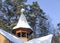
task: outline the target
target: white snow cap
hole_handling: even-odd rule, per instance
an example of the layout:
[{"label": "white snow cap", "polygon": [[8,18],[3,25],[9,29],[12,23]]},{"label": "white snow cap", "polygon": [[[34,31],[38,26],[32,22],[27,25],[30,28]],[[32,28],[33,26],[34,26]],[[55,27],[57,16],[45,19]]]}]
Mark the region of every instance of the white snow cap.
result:
[{"label": "white snow cap", "polygon": [[25,43],[51,43],[53,35],[51,34],[43,37],[33,39]]},{"label": "white snow cap", "polygon": [[28,28],[32,30],[32,29],[28,23],[24,14],[22,13],[26,10],[22,9],[21,10],[21,15],[17,24],[14,28],[13,26],[13,29],[22,28]]},{"label": "white snow cap", "polygon": [[9,40],[14,43],[25,43],[19,38],[18,38],[15,36],[1,29],[0,30],[0,34],[1,34],[7,38]]},{"label": "white snow cap", "polygon": [[26,10],[22,8],[21,10],[21,14],[22,13]]}]

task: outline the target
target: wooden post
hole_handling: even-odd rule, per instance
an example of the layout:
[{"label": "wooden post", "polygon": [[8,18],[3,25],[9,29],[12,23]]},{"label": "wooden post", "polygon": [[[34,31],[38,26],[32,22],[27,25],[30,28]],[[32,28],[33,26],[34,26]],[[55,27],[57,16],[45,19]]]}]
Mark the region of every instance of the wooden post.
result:
[{"label": "wooden post", "polygon": [[20,33],[22,38],[22,31]]}]

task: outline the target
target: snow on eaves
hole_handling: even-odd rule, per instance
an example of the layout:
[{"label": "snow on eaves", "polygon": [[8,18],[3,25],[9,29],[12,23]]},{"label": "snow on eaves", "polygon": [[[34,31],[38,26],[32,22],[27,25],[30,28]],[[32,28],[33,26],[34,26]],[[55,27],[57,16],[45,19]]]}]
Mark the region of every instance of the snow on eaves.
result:
[{"label": "snow on eaves", "polygon": [[25,43],[19,38],[18,38],[15,36],[1,29],[0,30],[0,34],[1,34],[14,43]]},{"label": "snow on eaves", "polygon": [[51,43],[53,35],[52,34],[42,37],[33,39],[26,42],[24,42],[19,38],[18,38],[11,34],[1,29],[0,30],[0,34],[4,35],[5,37],[14,43]]},{"label": "snow on eaves", "polygon": [[53,35],[51,34],[43,37],[33,39],[25,43],[51,43]]}]

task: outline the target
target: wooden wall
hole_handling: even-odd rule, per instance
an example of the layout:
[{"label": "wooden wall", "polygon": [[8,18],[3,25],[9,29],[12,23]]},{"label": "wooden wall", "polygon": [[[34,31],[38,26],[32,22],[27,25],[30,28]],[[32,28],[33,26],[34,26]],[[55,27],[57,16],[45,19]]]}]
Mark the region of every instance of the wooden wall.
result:
[{"label": "wooden wall", "polygon": [[60,43],[60,32],[58,35],[58,39],[59,43]]},{"label": "wooden wall", "polygon": [[[28,41],[28,37],[27,39],[28,35],[27,37],[27,31],[22,30],[18,30],[17,32],[16,30],[16,37],[18,32],[19,34],[20,32],[20,40],[21,38],[24,42]],[[26,33],[26,37],[22,37],[23,33],[22,35],[22,32]]]},{"label": "wooden wall", "polygon": [[53,36],[52,39],[51,43],[55,43],[55,40]]},{"label": "wooden wall", "polygon": [[8,39],[1,34],[0,35],[0,43],[11,43]]}]

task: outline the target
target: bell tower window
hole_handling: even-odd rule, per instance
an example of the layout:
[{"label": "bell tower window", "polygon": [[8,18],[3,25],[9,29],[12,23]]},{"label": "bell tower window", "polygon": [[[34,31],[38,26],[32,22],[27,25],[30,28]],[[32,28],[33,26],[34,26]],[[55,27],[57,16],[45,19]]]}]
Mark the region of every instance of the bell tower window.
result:
[{"label": "bell tower window", "polygon": [[22,32],[22,37],[27,37],[27,34],[24,32]]},{"label": "bell tower window", "polygon": [[20,33],[17,33],[17,36],[20,37]]}]

